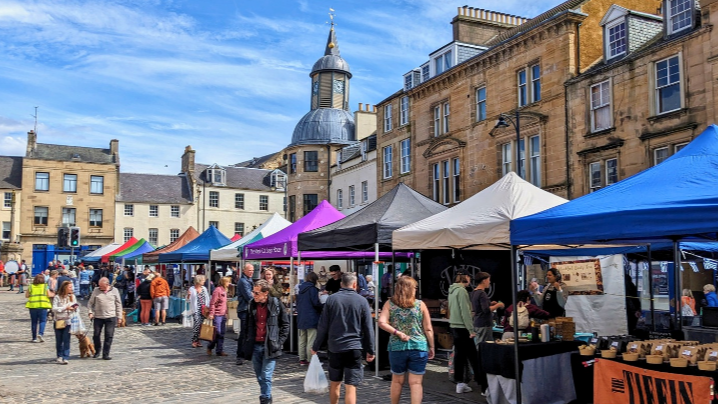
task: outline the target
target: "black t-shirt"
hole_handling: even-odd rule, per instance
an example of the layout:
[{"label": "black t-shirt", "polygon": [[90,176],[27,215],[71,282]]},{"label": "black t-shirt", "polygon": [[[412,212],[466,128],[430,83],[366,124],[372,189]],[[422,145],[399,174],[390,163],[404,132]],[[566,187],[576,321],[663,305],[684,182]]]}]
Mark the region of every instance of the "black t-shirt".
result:
[{"label": "black t-shirt", "polygon": [[493,326],[492,313],[490,308],[491,302],[488,296],[483,289],[478,289],[471,292],[470,297],[474,314],[473,321],[474,327],[480,328]]},{"label": "black t-shirt", "polygon": [[336,280],[332,278],[327,281],[327,282],[325,286],[325,290],[331,294],[338,292],[341,288],[341,282],[340,280]]}]

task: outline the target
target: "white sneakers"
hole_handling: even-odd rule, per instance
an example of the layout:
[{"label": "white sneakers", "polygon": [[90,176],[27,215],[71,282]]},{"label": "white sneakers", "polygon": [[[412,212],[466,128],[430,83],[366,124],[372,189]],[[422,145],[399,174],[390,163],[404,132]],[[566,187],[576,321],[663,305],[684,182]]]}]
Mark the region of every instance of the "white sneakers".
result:
[{"label": "white sneakers", "polygon": [[45,342],[43,337],[42,335],[38,335],[37,337],[37,341],[40,342]]},{"label": "white sneakers", "polygon": [[458,383],[456,387],[456,393],[458,394],[472,392],[470,391],[474,390],[465,383]]},{"label": "white sneakers", "polygon": [[41,342],[37,339],[34,339],[33,338],[32,343],[38,343]]},{"label": "white sneakers", "polygon": [[59,357],[56,359],[56,363],[62,365],[68,365],[66,364],[70,363],[63,358]]}]

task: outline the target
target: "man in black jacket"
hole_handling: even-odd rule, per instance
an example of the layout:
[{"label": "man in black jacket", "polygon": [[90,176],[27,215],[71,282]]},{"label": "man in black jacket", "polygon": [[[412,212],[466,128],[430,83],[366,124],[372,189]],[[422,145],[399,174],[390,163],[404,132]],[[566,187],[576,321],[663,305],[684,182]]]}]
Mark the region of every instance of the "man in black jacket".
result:
[{"label": "man in black jacket", "polygon": [[363,379],[362,358],[362,351],[366,352],[366,359],[368,363],[374,360],[374,332],[372,324],[371,309],[366,299],[356,292],[357,277],[352,273],[343,273],[341,279],[341,289],[328,298],[319,321],[317,335],[312,348],[312,356],[321,348],[325,341],[328,341],[330,393],[330,404],[337,404],[339,400],[341,383],[345,382],[345,403],[356,403],[356,388]]},{"label": "man in black jacket", "polygon": [[273,373],[276,363],[276,359],[282,355],[282,348],[288,336],[290,325],[286,310],[282,302],[277,298],[269,296],[270,284],[265,280],[258,280],[252,290],[253,300],[249,305],[247,316],[247,332],[244,340],[243,348],[244,358],[253,362],[256,377],[260,387],[260,404],[272,404],[272,394],[271,394]]}]

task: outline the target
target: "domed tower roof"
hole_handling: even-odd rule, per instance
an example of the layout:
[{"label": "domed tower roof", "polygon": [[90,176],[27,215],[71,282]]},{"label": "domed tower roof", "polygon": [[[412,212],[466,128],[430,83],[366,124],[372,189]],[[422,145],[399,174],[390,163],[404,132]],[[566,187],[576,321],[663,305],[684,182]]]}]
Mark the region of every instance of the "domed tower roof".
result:
[{"label": "domed tower roof", "polygon": [[309,111],[299,122],[294,130],[290,146],[305,144],[350,144],[355,142],[355,123],[352,114],[348,111],[342,109],[328,108],[320,108]]},{"label": "domed tower roof", "polygon": [[334,29],[332,25],[328,38],[324,56],[316,61],[310,73],[310,77],[315,75],[318,71],[336,71],[344,73],[351,79],[351,76],[349,64],[340,56],[340,52]]}]

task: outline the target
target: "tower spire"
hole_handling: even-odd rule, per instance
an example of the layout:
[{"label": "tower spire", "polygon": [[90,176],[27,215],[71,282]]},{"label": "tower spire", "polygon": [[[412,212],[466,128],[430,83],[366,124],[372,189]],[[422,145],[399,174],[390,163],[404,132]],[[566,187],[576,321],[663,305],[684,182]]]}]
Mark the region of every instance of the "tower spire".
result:
[{"label": "tower spire", "polygon": [[330,14],[329,12],[330,20],[330,25],[331,25],[326,47],[324,56],[329,55],[340,56],[340,53],[336,36],[334,28],[335,23],[334,22],[334,9],[330,8]]}]

